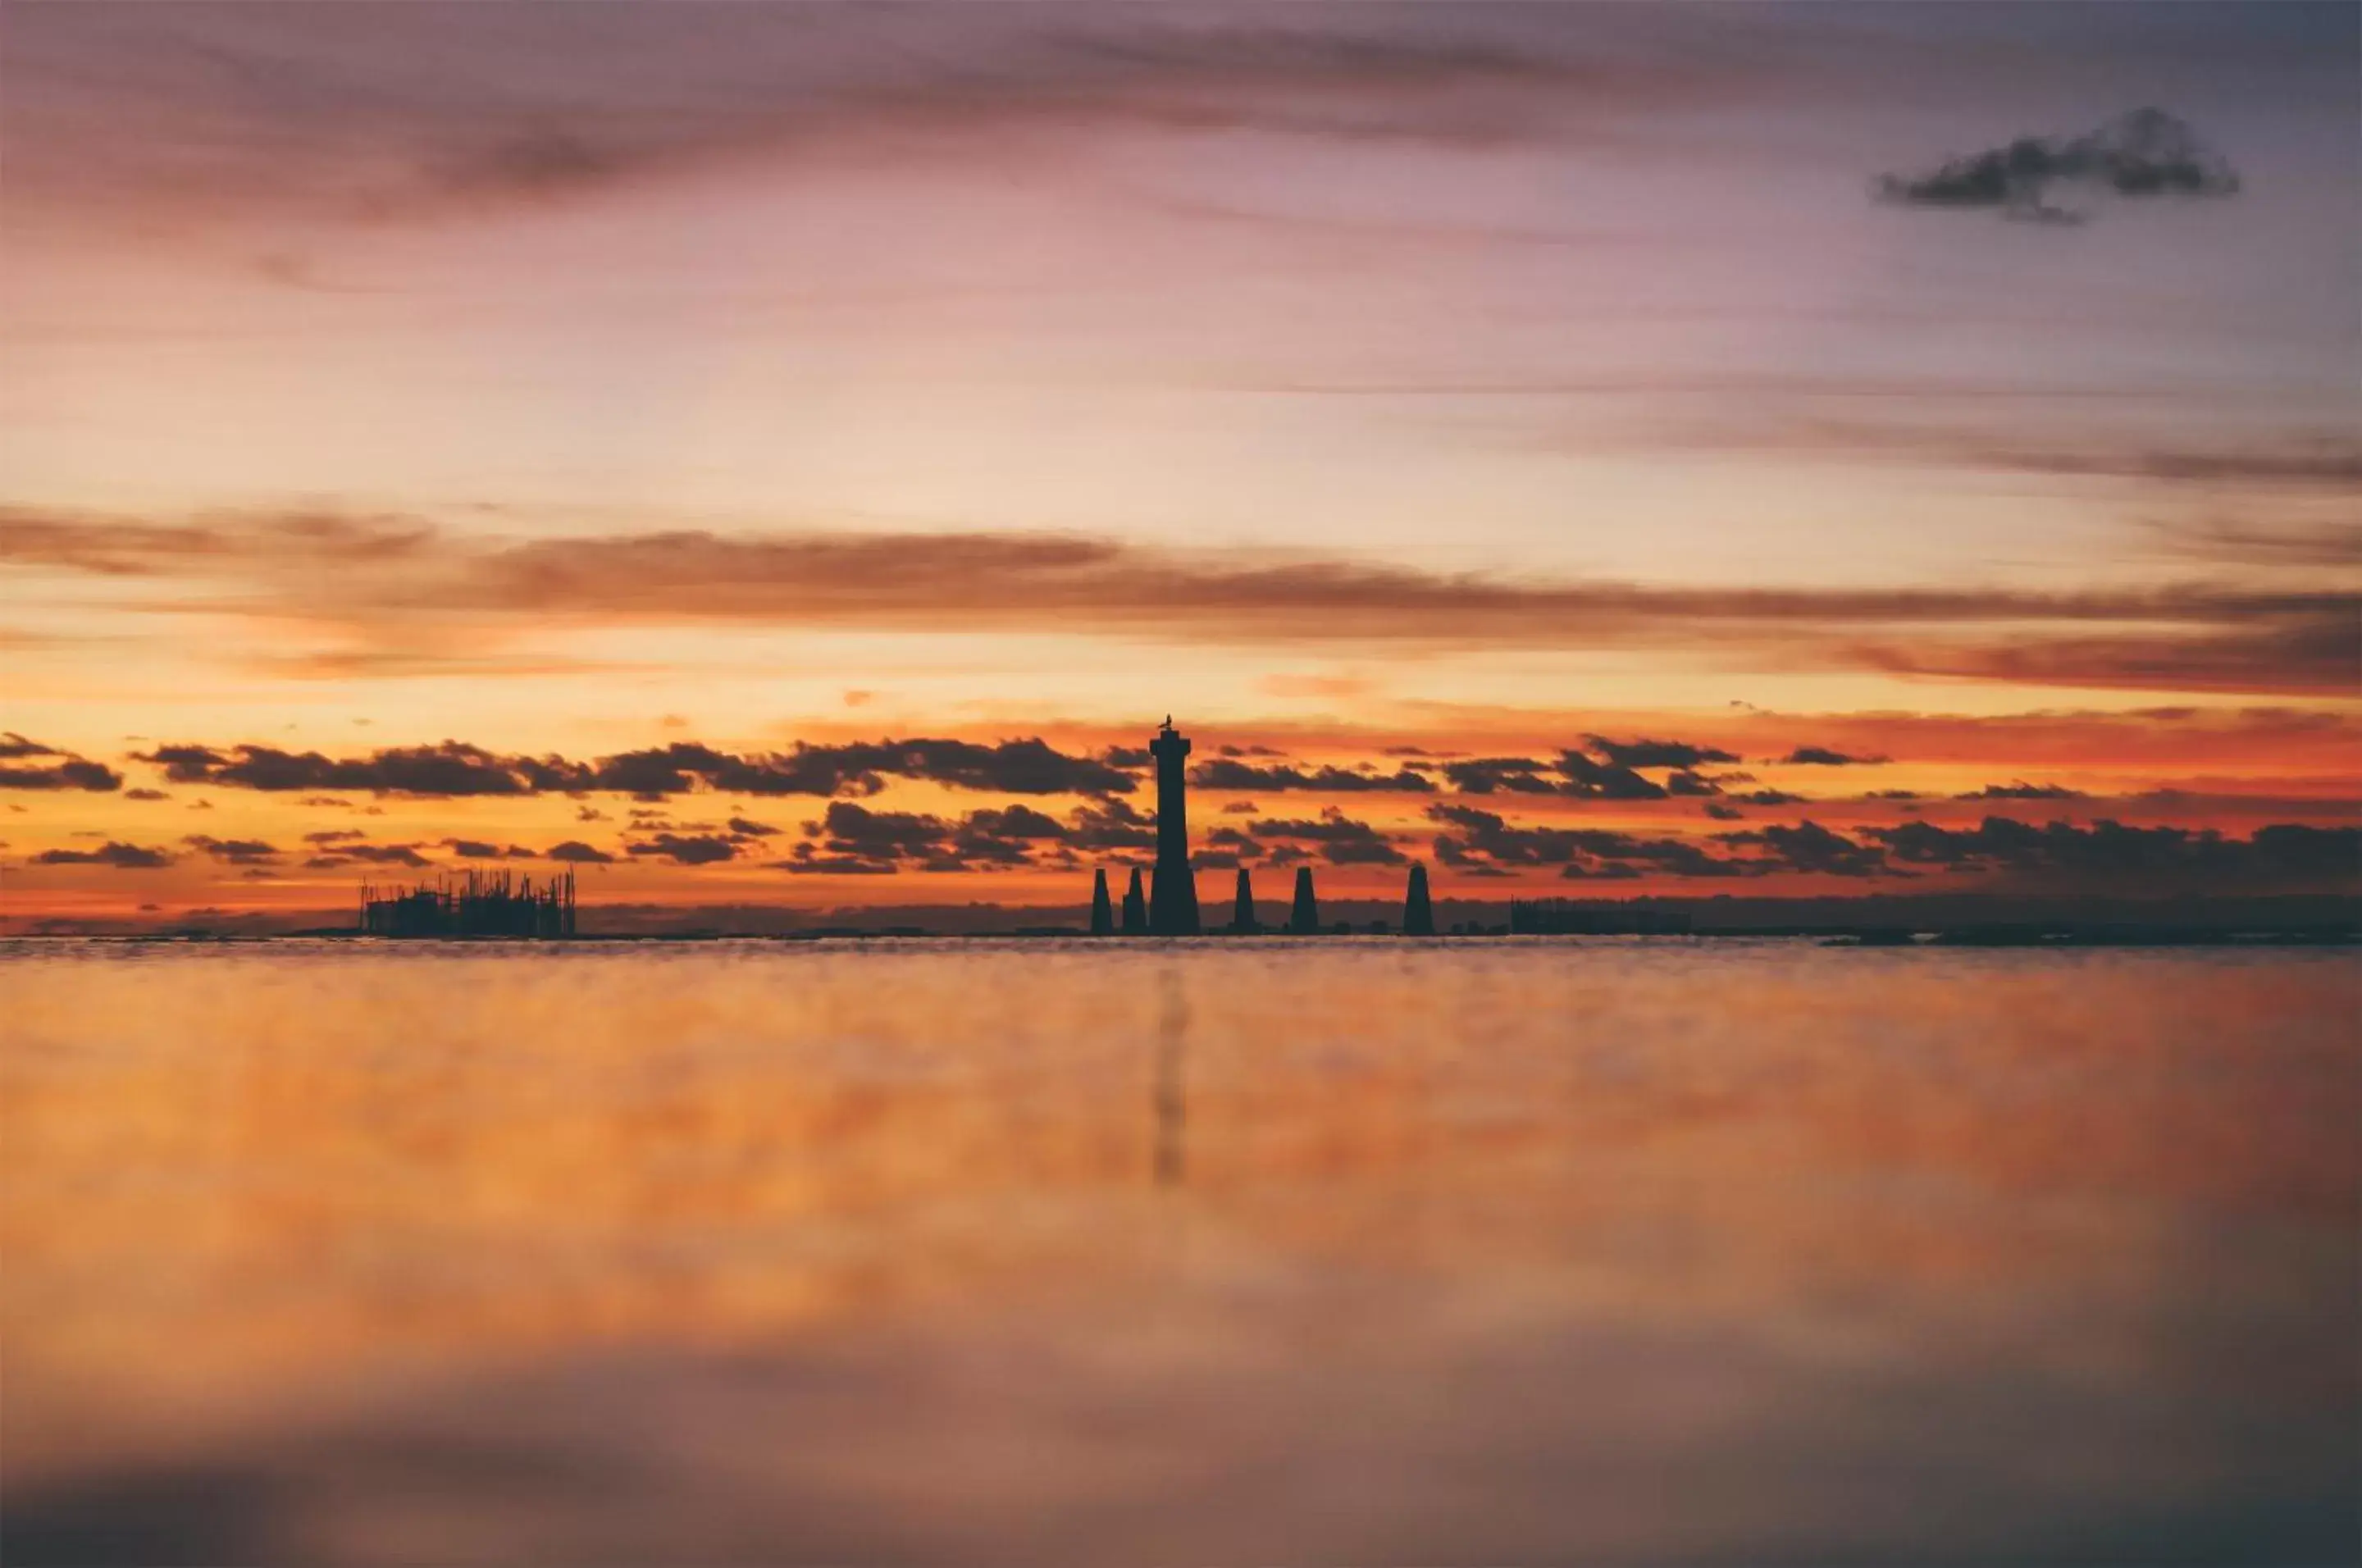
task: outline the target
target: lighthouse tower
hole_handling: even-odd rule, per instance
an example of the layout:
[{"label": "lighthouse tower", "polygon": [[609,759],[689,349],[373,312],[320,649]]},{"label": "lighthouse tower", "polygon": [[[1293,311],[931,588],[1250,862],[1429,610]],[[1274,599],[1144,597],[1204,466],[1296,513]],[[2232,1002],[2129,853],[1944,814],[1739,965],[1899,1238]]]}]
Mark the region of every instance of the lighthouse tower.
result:
[{"label": "lighthouse tower", "polygon": [[1157,765],[1157,855],[1149,914],[1150,933],[1156,935],[1198,935],[1201,930],[1198,905],[1190,865],[1186,812],[1186,760],[1192,747],[1187,738],[1175,732],[1169,716],[1149,746]]}]

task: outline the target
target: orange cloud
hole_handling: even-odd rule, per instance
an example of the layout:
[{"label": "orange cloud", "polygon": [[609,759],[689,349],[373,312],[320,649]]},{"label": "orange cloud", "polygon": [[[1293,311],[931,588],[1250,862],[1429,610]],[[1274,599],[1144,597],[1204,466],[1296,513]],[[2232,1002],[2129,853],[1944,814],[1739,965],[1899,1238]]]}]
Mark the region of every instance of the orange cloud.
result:
[{"label": "orange cloud", "polygon": [[2353,641],[2362,594],[2337,587],[2261,589],[2202,583],[2060,592],[2017,588],[1800,588],[1695,587],[1451,573],[1348,558],[1162,549],[1102,537],[1053,535],[661,532],[516,540],[459,538],[414,520],[265,515],[171,525],[17,512],[0,514],[0,561],[121,576],[205,579],[240,591],[247,613],[339,626],[405,658],[419,627],[488,634],[521,624],[745,624],[943,630],[1042,630],[1268,646],[1308,643],[1463,648],[1646,649],[1746,659],[1760,668],[1876,670],[2019,684],[2289,694],[2350,692],[2362,668]]}]

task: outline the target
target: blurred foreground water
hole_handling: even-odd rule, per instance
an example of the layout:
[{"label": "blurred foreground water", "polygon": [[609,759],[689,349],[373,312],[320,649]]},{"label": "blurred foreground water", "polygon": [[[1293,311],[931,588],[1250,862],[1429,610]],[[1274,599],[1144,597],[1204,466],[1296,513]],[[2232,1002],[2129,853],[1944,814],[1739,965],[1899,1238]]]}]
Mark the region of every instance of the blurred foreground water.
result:
[{"label": "blurred foreground water", "polygon": [[1363,940],[489,946],[0,944],[0,1555],[6,1562],[2349,1562],[2356,1545],[2359,1025],[2351,952],[1831,950],[1796,942]]}]

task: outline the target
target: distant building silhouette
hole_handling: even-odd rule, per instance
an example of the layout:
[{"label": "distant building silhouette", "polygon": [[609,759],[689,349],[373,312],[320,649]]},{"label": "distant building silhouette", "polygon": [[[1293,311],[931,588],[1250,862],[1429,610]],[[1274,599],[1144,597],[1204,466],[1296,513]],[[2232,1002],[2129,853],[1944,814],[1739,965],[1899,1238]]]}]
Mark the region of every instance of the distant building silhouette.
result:
[{"label": "distant building silhouette", "polygon": [[1237,934],[1253,934],[1260,931],[1248,868],[1242,867],[1237,869],[1234,911],[1231,930]]},{"label": "distant building silhouette", "polygon": [[1121,928],[1124,935],[1145,935],[1149,929],[1148,902],[1143,893],[1142,871],[1135,866],[1131,870],[1128,889],[1123,900]]},{"label": "distant building silhouette", "polygon": [[446,878],[411,887],[381,888],[364,881],[360,889],[359,931],[368,935],[402,938],[471,937],[565,939],[576,935],[575,877],[571,869],[535,883],[532,878],[470,870],[457,881]]},{"label": "distant building silhouette", "polygon": [[1415,863],[1410,869],[1401,931],[1406,936],[1433,936],[1435,933],[1427,873],[1423,864]]},{"label": "distant building silhouette", "polygon": [[1297,872],[1293,900],[1287,929],[1290,933],[1299,935],[1317,935],[1320,930],[1311,867],[1300,866]]},{"label": "distant building silhouette", "polygon": [[1095,871],[1089,930],[1093,936],[1111,935],[1115,930],[1113,911],[1106,873],[1103,867]]},{"label": "distant building silhouette", "polygon": [[1169,716],[1148,747],[1157,763],[1158,802],[1157,814],[1158,852],[1151,889],[1149,928],[1156,935],[1199,935],[1201,925],[1193,874],[1190,867],[1186,811],[1186,760],[1191,749],[1189,741],[1175,730]]}]

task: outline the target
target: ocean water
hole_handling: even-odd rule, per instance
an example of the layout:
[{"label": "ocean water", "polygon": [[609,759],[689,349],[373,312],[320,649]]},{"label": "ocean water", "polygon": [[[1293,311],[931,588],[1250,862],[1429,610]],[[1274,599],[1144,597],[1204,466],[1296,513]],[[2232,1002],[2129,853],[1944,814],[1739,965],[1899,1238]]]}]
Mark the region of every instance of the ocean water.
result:
[{"label": "ocean water", "polygon": [[2356,1547],[2362,986],[2350,951],[1846,951],[1794,941],[1352,941],[185,946],[0,944],[0,1554],[6,1562],[2350,1562]]}]

